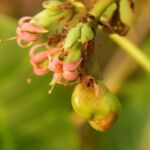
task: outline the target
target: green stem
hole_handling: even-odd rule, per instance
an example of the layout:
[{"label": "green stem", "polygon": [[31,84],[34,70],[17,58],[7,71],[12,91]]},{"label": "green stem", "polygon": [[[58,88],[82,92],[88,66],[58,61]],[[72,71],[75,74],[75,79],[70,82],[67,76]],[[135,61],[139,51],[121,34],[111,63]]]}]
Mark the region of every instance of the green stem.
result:
[{"label": "green stem", "polygon": [[114,2],[116,1],[114,0],[101,0],[99,1],[95,4],[93,8],[90,12],[90,14],[94,16],[99,19],[105,9]]},{"label": "green stem", "polygon": [[119,36],[120,35],[115,34],[111,34],[110,37],[114,42],[115,42],[124,50],[133,58],[134,58],[135,61],[141,65],[144,69],[150,73],[150,59],[144,55],[144,53],[129,40],[127,38]]}]

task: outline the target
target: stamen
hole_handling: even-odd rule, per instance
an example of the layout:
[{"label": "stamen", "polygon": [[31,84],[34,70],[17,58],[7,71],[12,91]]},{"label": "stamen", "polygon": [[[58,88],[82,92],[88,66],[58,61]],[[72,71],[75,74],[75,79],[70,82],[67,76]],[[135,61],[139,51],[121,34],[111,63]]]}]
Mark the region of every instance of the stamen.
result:
[{"label": "stamen", "polygon": [[22,48],[26,48],[32,46],[34,42],[26,43],[28,44],[22,43],[26,41],[22,41],[24,40],[21,38],[17,38],[17,44]]},{"label": "stamen", "polygon": [[56,84],[57,83],[53,80],[52,80],[49,85],[48,95],[49,94],[51,94]]},{"label": "stamen", "polygon": [[24,17],[23,17],[20,19],[18,24],[20,25],[18,26],[21,26],[26,22],[31,20],[32,18],[33,17],[26,16]]},{"label": "stamen", "polygon": [[17,38],[17,36],[13,36],[15,37],[11,37],[7,39],[0,39],[0,44],[4,43],[8,41],[16,40]]},{"label": "stamen", "polygon": [[48,68],[44,68],[34,67],[33,70],[36,75],[41,76],[47,74],[49,72]]}]

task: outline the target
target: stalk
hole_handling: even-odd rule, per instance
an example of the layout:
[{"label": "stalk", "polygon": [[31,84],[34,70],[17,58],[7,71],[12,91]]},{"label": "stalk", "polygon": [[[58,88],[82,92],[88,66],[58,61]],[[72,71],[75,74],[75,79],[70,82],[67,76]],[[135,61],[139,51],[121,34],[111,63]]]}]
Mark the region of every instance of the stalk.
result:
[{"label": "stalk", "polygon": [[139,64],[147,71],[150,73],[150,59],[144,55],[144,53],[135,45],[129,40],[127,38],[123,37],[120,36],[116,34],[112,34],[111,36],[110,34],[110,38],[116,43],[125,51]]}]

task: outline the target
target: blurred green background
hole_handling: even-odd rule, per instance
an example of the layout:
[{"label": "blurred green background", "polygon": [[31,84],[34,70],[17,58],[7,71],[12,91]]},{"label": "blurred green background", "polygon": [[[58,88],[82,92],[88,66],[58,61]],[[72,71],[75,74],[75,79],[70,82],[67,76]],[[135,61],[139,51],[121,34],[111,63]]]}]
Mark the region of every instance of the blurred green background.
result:
[{"label": "blurred green background", "polygon": [[[127,74],[115,83],[121,82],[122,83],[117,92],[117,94],[122,104],[122,112],[120,117],[116,124],[107,133],[100,133],[91,128],[88,124],[82,122],[73,112],[70,100],[72,89],[71,87],[56,86],[52,94],[48,96],[48,84],[50,80],[50,75],[42,77],[33,77],[33,80],[31,84],[27,84],[26,80],[32,71],[29,61],[28,54],[28,49],[22,49],[18,47],[15,41],[11,41],[0,45],[0,150],[150,150],[150,75],[146,73],[140,68],[123,52],[121,56],[123,60],[119,63],[124,66],[124,61],[128,60],[128,62],[135,68],[131,70],[129,64],[127,67],[121,66],[125,68],[123,73]],[[12,0],[0,0],[0,39],[4,39],[15,35],[15,29],[17,25],[17,18],[18,18],[24,15],[31,15],[39,11],[41,7],[42,0]],[[135,20],[135,24],[133,28],[136,29],[136,37],[133,38],[133,34],[129,34],[129,38],[136,39],[136,42],[140,45],[142,50],[150,57],[150,19],[148,13],[150,9],[150,2],[147,0],[142,0],[137,2],[137,16]],[[105,60],[100,60],[103,65],[102,68],[107,68],[108,63],[112,63],[113,59],[114,52],[110,55],[110,51],[100,52],[101,58],[105,56]],[[110,43],[109,47],[116,48],[115,44],[111,42],[106,36],[100,38],[106,48],[105,43]],[[112,66],[113,73],[108,75],[110,79],[119,68],[120,66]],[[105,70],[104,72],[104,79],[105,77]]]}]

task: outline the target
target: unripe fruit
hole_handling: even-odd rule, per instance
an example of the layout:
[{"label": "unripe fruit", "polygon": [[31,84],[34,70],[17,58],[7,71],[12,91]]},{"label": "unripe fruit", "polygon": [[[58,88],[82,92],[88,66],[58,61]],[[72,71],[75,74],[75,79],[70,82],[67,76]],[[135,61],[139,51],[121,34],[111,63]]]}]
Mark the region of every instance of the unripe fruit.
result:
[{"label": "unripe fruit", "polygon": [[108,130],[116,120],[117,119],[121,109],[120,103],[115,95],[114,95],[110,92],[102,81],[99,81],[98,84],[99,88],[99,92],[97,96],[95,93],[95,88],[88,85],[88,81],[83,81],[76,86],[72,96],[72,105],[76,113],[84,119],[89,121],[90,125],[95,129],[103,132]]}]

